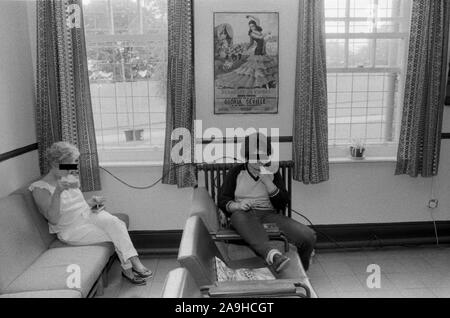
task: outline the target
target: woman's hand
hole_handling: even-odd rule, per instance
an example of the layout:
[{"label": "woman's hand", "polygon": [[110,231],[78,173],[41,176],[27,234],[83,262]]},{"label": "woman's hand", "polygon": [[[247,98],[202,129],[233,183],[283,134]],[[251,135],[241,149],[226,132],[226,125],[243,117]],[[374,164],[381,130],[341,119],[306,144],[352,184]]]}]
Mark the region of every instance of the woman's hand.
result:
[{"label": "woman's hand", "polygon": [[76,179],[62,179],[58,180],[56,190],[60,193],[66,190],[75,189],[79,188],[80,187],[80,183],[78,179],[74,178]]}]

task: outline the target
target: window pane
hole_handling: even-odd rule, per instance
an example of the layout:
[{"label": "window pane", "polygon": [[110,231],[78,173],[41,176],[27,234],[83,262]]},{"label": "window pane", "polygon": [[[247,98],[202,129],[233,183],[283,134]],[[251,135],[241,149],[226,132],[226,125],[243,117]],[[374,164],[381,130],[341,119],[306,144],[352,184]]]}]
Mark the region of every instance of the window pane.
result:
[{"label": "window pane", "polygon": [[114,29],[114,34],[138,34],[140,30],[137,1],[125,0],[112,0],[111,3],[113,13]]},{"label": "window pane", "polygon": [[399,22],[393,21],[389,21],[377,20],[375,24],[377,34],[378,33],[389,33],[398,32],[402,32],[405,30],[401,30],[401,25]]},{"label": "window pane", "polygon": [[400,67],[400,62],[402,58],[401,53],[402,55],[403,40],[395,39],[378,39],[376,43],[376,60],[375,62],[376,66],[385,67]]},{"label": "window pane", "polygon": [[378,0],[377,16],[380,18],[400,17],[401,15],[401,5],[402,0]]},{"label": "window pane", "polygon": [[373,32],[374,25],[373,24],[371,21],[350,21],[350,25],[349,30],[350,28],[350,33],[369,33]]},{"label": "window pane", "polygon": [[371,55],[372,41],[368,39],[349,39],[349,66],[354,67],[371,67]]},{"label": "window pane", "polygon": [[344,40],[327,39],[326,43],[327,47],[326,46],[327,62],[327,67],[344,67],[345,65],[345,40]]},{"label": "window pane", "polygon": [[380,143],[385,141],[386,132],[394,123],[387,121],[396,101],[396,81],[397,75],[385,73],[376,74],[366,73],[337,73],[328,75],[330,81],[337,81],[337,92],[328,93],[328,102],[329,130],[333,130],[333,137],[329,136],[329,140],[330,144],[348,143],[355,139],[361,139],[367,142],[375,142]]},{"label": "window pane", "polygon": [[[329,75],[327,79],[327,87],[328,93],[336,92],[336,84],[337,86],[336,77],[338,76]],[[330,98],[329,96],[328,98]]]},{"label": "window pane", "polygon": [[345,22],[343,21],[331,21],[329,20],[325,22],[326,33],[344,33],[345,31]]},{"label": "window pane", "polygon": [[350,17],[363,17],[365,18],[374,17],[374,0],[350,0]]},{"label": "window pane", "polygon": [[339,17],[337,18],[345,17],[346,9],[346,0],[325,0],[325,16],[326,18]]},{"label": "window pane", "polygon": [[166,20],[167,22],[167,0],[141,0],[142,5],[143,25],[143,32],[146,34],[150,34],[162,37],[162,38],[166,37],[167,29]]},{"label": "window pane", "polygon": [[111,21],[109,15],[109,8],[107,0],[93,0],[89,1],[83,1],[84,7],[83,14],[86,36],[110,34],[111,32]]}]

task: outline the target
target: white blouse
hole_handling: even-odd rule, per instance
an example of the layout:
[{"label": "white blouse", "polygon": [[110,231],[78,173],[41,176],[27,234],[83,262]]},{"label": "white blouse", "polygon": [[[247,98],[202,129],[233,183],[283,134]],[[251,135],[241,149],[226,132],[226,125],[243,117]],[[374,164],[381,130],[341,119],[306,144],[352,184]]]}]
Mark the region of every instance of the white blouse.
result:
[{"label": "white blouse", "polygon": [[[65,230],[71,226],[77,224],[83,220],[85,216],[90,213],[90,208],[83,195],[80,189],[70,189],[62,192],[60,198],[60,211],[61,217],[56,225],[49,223],[49,229],[50,233],[56,233],[61,232]],[[28,189],[32,191],[36,188],[47,189],[52,196],[56,188],[43,180],[39,180],[31,184]]]}]

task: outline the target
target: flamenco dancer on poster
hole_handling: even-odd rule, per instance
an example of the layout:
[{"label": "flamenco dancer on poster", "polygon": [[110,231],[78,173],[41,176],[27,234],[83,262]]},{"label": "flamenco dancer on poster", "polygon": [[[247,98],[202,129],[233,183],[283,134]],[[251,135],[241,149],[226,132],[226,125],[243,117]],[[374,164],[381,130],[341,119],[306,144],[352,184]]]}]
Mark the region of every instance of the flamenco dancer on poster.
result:
[{"label": "flamenco dancer on poster", "polygon": [[267,34],[262,33],[263,29],[259,24],[259,20],[252,16],[246,16],[249,20],[249,30],[248,34],[250,38],[250,42],[247,48],[247,50],[251,48],[256,44],[253,55],[249,56],[246,62],[236,69],[231,72],[225,74],[219,75],[216,82],[218,87],[225,88],[264,88],[268,89],[276,85],[278,66],[275,59],[267,55],[265,47]]}]

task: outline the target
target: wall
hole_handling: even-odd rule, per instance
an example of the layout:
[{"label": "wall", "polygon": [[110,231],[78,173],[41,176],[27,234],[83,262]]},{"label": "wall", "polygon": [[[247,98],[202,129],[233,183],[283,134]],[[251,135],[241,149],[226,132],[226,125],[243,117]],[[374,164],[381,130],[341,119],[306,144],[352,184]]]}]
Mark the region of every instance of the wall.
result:
[{"label": "wall", "polygon": [[[289,30],[296,30],[297,18],[297,0],[247,0],[194,0],[195,26],[197,108],[197,119],[203,120],[203,129],[210,127],[217,127],[223,130],[228,127],[271,127],[280,128],[280,135],[292,135],[292,110],[294,99],[296,33]],[[213,12],[228,11],[259,11],[278,11],[280,19],[280,90],[279,113],[275,115],[213,115]],[[304,185],[294,181],[293,208],[303,212],[314,224],[376,223],[428,221],[432,218],[426,204],[430,197],[432,180],[394,175],[395,162],[383,163],[343,163],[330,165],[330,181],[317,185]],[[125,211],[131,215],[131,230],[154,230],[179,229],[183,227],[189,208],[192,193],[190,189],[178,190],[176,186],[158,185],[150,190],[132,190],[123,186],[106,174],[102,173],[103,192],[109,199],[107,207],[113,211]],[[439,207],[432,213],[437,220],[450,220],[450,158],[450,140],[442,142],[441,164],[439,176],[434,179],[434,191],[440,202]],[[114,173],[133,184],[140,185],[149,184],[161,177],[161,167],[134,167],[130,168],[108,168]],[[444,113],[444,131],[450,132],[450,107]],[[281,149],[282,159],[290,159],[291,145],[284,145]]]},{"label": "wall", "polygon": [[[7,152],[36,142],[34,115],[34,88],[32,56],[27,18],[27,4],[23,1],[2,1],[0,5],[0,121],[0,153]],[[26,154],[0,163],[0,197],[4,196],[38,176],[37,150]]]},{"label": "wall", "polygon": [[[163,185],[159,183],[153,188],[146,190],[137,190],[131,189],[122,184],[103,171],[101,172],[102,188],[101,194],[107,198],[106,209],[111,212],[123,212],[130,215],[130,230],[163,230],[182,229],[188,216],[192,193],[192,188],[179,189],[174,185]],[[106,168],[118,177],[135,186],[143,186],[151,184],[162,176],[162,171],[161,167],[112,167]],[[88,196],[97,193],[87,193]]]},{"label": "wall", "polygon": [[[195,18],[196,77],[197,97],[197,119],[203,120],[203,129],[210,127],[218,127],[224,131],[228,127],[262,127],[266,128],[279,127],[281,135],[292,135],[292,119],[294,96],[296,39],[298,0],[263,1],[259,0],[242,1],[238,0],[195,0],[194,4]],[[280,20],[280,84],[279,113],[275,115],[213,115],[213,12],[246,11],[250,12],[261,11],[278,11]],[[416,178],[394,175],[395,162],[363,162],[330,164],[330,181],[317,185],[304,185],[294,181],[293,208],[303,212],[314,224],[372,223],[430,221],[430,212],[426,205],[430,197],[432,179]],[[450,170],[450,141],[443,140],[442,145],[441,163],[439,176],[433,180],[436,197],[440,200],[440,205],[433,213],[435,218],[441,220],[450,220]],[[450,132],[450,107],[445,111],[444,130]],[[285,145],[281,150],[282,159],[291,159],[291,147]]]},{"label": "wall", "polygon": [[[227,127],[279,127],[281,135],[291,135],[295,60],[296,37],[295,33],[297,21],[297,0],[226,0],[194,0],[195,20],[196,72],[197,98],[197,118],[203,120],[203,129],[214,126],[223,129]],[[213,11],[257,11],[280,11],[280,92],[279,115],[213,115],[212,47]],[[316,224],[400,222],[429,221],[431,216],[425,205],[430,197],[432,180],[405,176],[394,176],[395,162],[383,163],[347,163],[330,165],[331,180],[323,184],[307,186],[294,182],[293,207],[300,210]],[[176,186],[158,185],[149,190],[132,190],[120,184],[102,171],[103,194],[108,198],[107,207],[111,212],[126,212],[131,216],[131,230],[153,230],[182,229],[189,210],[192,191],[188,189],[179,190]],[[450,220],[450,141],[443,140],[442,145],[441,163],[439,176],[433,180],[435,195],[440,201],[439,208],[433,213],[437,220]],[[132,167],[122,168],[116,167],[107,169],[132,184],[141,185],[149,184],[161,177],[162,173],[161,167]],[[8,10],[0,10],[1,23],[18,24],[13,36],[9,27],[0,29],[1,38],[14,39],[16,33],[25,37],[25,25],[19,26],[22,21],[21,5],[14,6],[8,5]],[[25,156],[18,161],[14,161],[14,165],[31,167],[32,172],[18,172],[19,169],[0,163],[0,176],[20,176],[9,187],[14,188],[34,173],[37,168],[36,160],[31,153],[31,159]],[[0,57],[12,55],[10,47],[17,47],[17,52],[29,56],[29,46],[8,40],[8,49],[0,48]],[[25,98],[28,94],[24,86],[31,79],[21,78],[20,94],[14,93],[15,98]],[[30,112],[25,117],[29,119],[23,126],[30,127],[27,143],[35,141]],[[450,108],[447,107],[444,114],[444,132],[450,132]],[[20,111],[1,99],[2,110],[7,107],[9,113]],[[4,58],[0,58],[1,69],[13,69]],[[34,32],[33,22],[34,14],[32,10],[28,13],[30,24],[29,29]],[[290,158],[290,147],[285,147],[282,152],[285,160]],[[20,65],[21,70],[30,69],[29,58]],[[8,145],[1,144],[1,148],[8,146],[19,147],[26,144]],[[1,72],[0,79],[3,83],[7,77]],[[9,125],[9,120],[5,121],[1,115],[0,120]],[[14,141],[14,136],[5,139]],[[35,43],[35,38],[31,37],[31,43]],[[15,173],[6,169],[16,169]],[[9,96],[3,92],[1,96]],[[18,92],[18,88],[11,90]],[[4,193],[8,191],[0,188]]]}]

